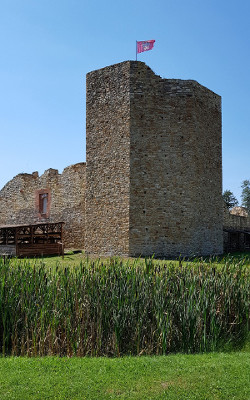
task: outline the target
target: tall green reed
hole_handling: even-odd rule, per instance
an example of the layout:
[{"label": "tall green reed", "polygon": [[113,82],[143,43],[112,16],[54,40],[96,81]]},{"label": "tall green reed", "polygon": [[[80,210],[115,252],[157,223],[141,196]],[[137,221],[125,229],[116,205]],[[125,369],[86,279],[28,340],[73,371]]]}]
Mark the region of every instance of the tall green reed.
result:
[{"label": "tall green reed", "polygon": [[228,258],[219,262],[198,260],[188,264],[165,263],[150,259],[127,262],[115,258],[106,263],[99,260],[82,262],[79,266],[62,268],[59,264],[53,269],[49,268],[42,262],[33,262],[26,260],[13,260],[5,263],[0,258],[0,353],[5,354],[34,356],[50,354],[65,355],[119,356],[126,354],[166,354],[172,352],[197,352],[210,351],[243,345],[247,338],[249,327],[249,260]]}]

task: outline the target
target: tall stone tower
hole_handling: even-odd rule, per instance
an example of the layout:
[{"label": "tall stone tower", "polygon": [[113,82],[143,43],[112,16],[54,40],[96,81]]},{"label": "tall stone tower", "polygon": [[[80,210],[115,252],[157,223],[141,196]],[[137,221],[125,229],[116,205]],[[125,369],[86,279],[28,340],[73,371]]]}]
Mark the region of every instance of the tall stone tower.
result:
[{"label": "tall stone tower", "polygon": [[164,79],[154,74],[152,70],[142,62],[126,61],[87,74],[87,109],[86,226],[85,248],[87,253],[102,255],[146,256],[154,254],[158,256],[199,255],[218,254],[223,252],[222,223],[222,199],[221,130],[221,97],[192,80]]}]

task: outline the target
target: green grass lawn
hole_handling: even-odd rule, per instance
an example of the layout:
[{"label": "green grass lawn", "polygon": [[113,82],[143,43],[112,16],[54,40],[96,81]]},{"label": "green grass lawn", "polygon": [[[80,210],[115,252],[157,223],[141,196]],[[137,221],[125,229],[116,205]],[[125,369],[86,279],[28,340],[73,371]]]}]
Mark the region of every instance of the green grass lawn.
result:
[{"label": "green grass lawn", "polygon": [[[80,261],[85,262],[86,260],[86,255],[82,252],[77,252],[75,254],[71,251],[65,253],[64,257],[58,256],[51,256],[39,258],[40,257],[29,259],[32,262],[38,262],[36,263],[42,262],[49,267],[53,267],[59,264],[63,267],[67,266],[68,267],[73,267],[79,265]],[[224,263],[225,259],[230,258],[236,263],[244,258],[248,261],[250,267],[250,251],[246,251],[244,252],[236,252],[232,254],[225,254],[221,256],[214,257],[215,263],[219,265]],[[170,263],[178,265],[180,260],[161,260],[157,259],[153,261],[158,264],[168,264]],[[132,264],[139,259],[131,258],[125,258],[119,257],[119,260]],[[99,261],[106,263],[110,263],[110,258],[101,257]],[[203,261],[208,263],[212,260],[207,256]],[[182,265],[192,262],[183,260],[182,261]],[[145,263],[144,262],[144,258],[141,258],[141,264]],[[97,260],[96,256],[93,261]]]},{"label": "green grass lawn", "polygon": [[177,355],[153,357],[96,358],[57,358],[53,357],[35,358],[0,358],[0,400],[28,400],[63,399],[78,400],[132,399],[152,399],[157,400],[161,399],[182,400],[187,399],[208,400],[212,399],[229,400],[250,400],[250,359],[248,351],[237,353],[216,353],[192,355]]}]

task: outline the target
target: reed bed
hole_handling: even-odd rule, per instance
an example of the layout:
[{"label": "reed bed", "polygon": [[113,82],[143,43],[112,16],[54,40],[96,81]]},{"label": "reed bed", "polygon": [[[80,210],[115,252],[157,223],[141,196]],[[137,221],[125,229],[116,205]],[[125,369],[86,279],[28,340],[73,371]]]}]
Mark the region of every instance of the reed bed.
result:
[{"label": "reed bed", "polygon": [[249,325],[249,260],[228,258],[219,264],[211,260],[207,262],[200,260],[190,263],[165,263],[150,259],[125,262],[115,258],[106,262],[85,260],[76,267],[62,267],[58,264],[55,268],[48,268],[42,261],[14,260],[5,263],[0,258],[0,354],[5,355],[17,355],[38,356],[49,355],[72,356],[111,356],[151,354],[159,355],[177,352],[193,353],[220,350],[227,348],[238,348],[244,344],[247,339]]}]

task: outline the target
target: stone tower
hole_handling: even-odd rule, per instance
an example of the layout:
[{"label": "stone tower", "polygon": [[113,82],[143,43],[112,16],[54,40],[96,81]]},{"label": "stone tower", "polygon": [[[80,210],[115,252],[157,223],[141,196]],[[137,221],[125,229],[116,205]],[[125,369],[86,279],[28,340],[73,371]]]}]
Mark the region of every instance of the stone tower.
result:
[{"label": "stone tower", "polygon": [[86,227],[85,248],[87,253],[105,255],[145,256],[155,254],[155,256],[203,255],[223,253],[222,225],[222,206],[221,123],[221,97],[192,80],[164,79],[154,74],[152,70],[142,62],[126,61],[87,74],[87,114],[86,139],[87,143],[86,192]]}]

